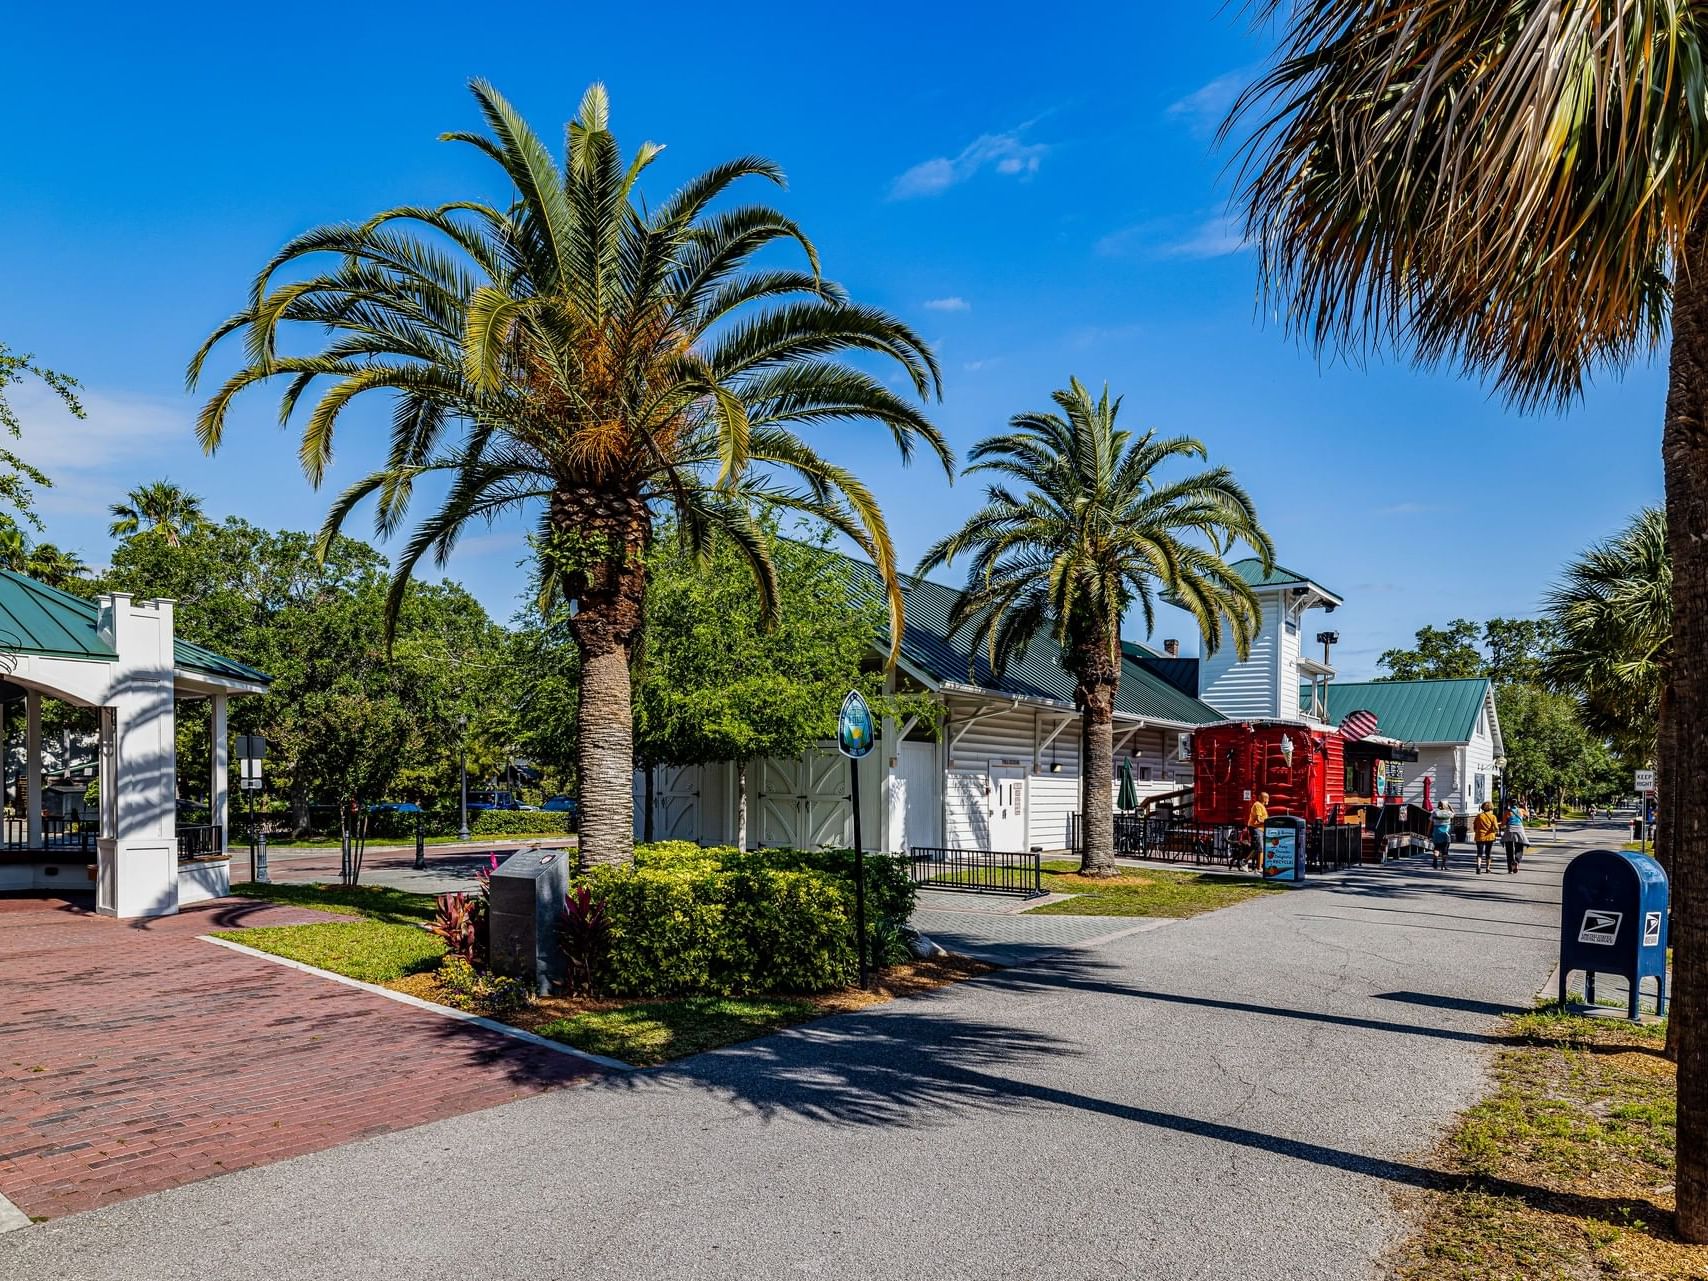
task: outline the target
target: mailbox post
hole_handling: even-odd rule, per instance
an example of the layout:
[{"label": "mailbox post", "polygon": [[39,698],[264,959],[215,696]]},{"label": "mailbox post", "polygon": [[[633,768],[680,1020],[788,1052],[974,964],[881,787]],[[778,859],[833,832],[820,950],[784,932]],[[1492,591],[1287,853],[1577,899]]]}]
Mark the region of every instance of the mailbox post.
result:
[{"label": "mailbox post", "polygon": [[1572,860],[1563,877],[1559,1001],[1565,1005],[1569,975],[1578,969],[1585,972],[1585,999],[1593,1005],[1596,973],[1619,974],[1628,981],[1630,1019],[1638,1019],[1641,981],[1652,976],[1656,981],[1656,1012],[1664,1016],[1666,1005],[1666,956],[1668,932],[1668,883],[1663,869],[1651,856],[1633,852],[1589,851]]}]

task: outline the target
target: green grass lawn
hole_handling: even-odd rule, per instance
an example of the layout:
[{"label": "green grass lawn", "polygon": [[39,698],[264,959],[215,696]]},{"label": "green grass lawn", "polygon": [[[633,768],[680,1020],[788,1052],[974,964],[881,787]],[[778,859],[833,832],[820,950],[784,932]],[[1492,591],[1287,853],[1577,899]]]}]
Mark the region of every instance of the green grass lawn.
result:
[{"label": "green grass lawn", "polygon": [[1493,1092],[1463,1115],[1431,1161],[1443,1169],[1445,1188],[1427,1193],[1416,1207],[1416,1228],[1388,1275],[1411,1281],[1490,1281],[1513,1277],[1589,1277],[1699,1278],[1708,1274],[1708,1247],[1683,1245],[1670,1232],[1674,1170],[1676,1076],[1664,1055],[1665,1025],[1575,1016],[1549,1008],[1506,1020],[1505,1045],[1495,1062]]},{"label": "green grass lawn", "polygon": [[593,1011],[536,1025],[536,1033],[578,1048],[644,1067],[761,1036],[786,1026],[819,1016],[823,1011],[810,1001],[787,998],[754,997],[744,998],[690,997],[639,1003],[612,1010]]},{"label": "green grass lawn", "polygon": [[375,886],[348,887],[322,884],[261,884],[246,882],[232,886],[231,894],[306,908],[353,915],[349,921],[283,926],[270,926],[215,932],[214,936],[365,982],[384,983],[436,968],[447,951],[444,943],[421,927],[433,918],[436,900],[431,896]]},{"label": "green grass lawn", "polygon": [[371,920],[257,928],[214,932],[214,937],[230,940],[256,949],[365,982],[385,983],[438,967],[446,952],[445,944],[416,924],[400,924]]},{"label": "green grass lawn", "polygon": [[1188,917],[1222,908],[1267,893],[1285,892],[1284,887],[1257,879],[1180,871],[1122,868],[1118,878],[1090,878],[1077,875],[1078,861],[1054,860],[1043,863],[1045,891],[1070,894],[1076,897],[1030,909],[1032,914],[1053,914],[1152,917]]},{"label": "green grass lawn", "polygon": [[373,920],[393,924],[415,924],[432,921],[437,902],[434,896],[378,886],[347,887],[336,884],[316,883],[312,884],[240,882],[231,886],[232,895],[333,912],[354,913]]}]

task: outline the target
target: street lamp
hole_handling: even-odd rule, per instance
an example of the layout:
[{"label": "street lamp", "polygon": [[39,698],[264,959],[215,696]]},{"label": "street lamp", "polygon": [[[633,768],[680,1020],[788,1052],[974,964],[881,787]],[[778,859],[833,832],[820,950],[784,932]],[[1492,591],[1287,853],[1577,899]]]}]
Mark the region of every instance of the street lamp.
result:
[{"label": "street lamp", "polygon": [[1497,812],[1501,814],[1504,822],[1505,799],[1506,795],[1504,777],[1504,772],[1508,759],[1503,755],[1497,755],[1491,760],[1496,773]]},{"label": "street lamp", "polygon": [[460,824],[458,836],[460,841],[467,842],[471,839],[471,835],[468,822],[468,797],[466,763],[466,734],[468,719],[466,715],[458,715],[459,739],[460,807]]}]

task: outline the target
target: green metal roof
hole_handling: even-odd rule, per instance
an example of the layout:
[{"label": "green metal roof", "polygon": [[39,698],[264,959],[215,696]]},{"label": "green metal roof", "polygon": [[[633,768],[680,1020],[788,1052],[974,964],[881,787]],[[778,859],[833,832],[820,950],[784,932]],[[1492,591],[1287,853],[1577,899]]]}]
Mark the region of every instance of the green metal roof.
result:
[{"label": "green metal roof", "polygon": [[[1328,720],[1336,724],[1353,711],[1362,709],[1374,712],[1378,719],[1377,734],[1405,742],[1429,743],[1466,742],[1472,737],[1491,685],[1485,678],[1348,683],[1331,682],[1327,685]],[[1306,698],[1310,686],[1302,686]]]},{"label": "green metal roof", "polygon": [[[9,570],[0,569],[0,651],[96,661],[116,661],[118,655],[100,635],[98,624],[99,611],[97,604]],[[178,668],[249,682],[268,683],[272,679],[260,671],[181,639],[175,639],[174,660]]]},{"label": "green metal roof", "polygon": [[[1048,636],[1036,636],[1024,654],[1009,662],[1000,679],[993,676],[984,652],[970,641],[965,631],[950,640],[948,619],[960,592],[930,580],[903,575],[905,629],[902,648],[903,661],[936,682],[976,686],[1000,696],[1040,699],[1071,706],[1077,682],[1060,664],[1060,649]],[[1114,704],[1117,714],[1188,725],[1215,723],[1225,719],[1221,714],[1143,667],[1133,656],[1124,652],[1121,678]],[[849,563],[867,586],[876,587],[876,572],[870,564],[848,557]]]},{"label": "green metal roof", "polygon": [[1294,585],[1308,585],[1316,588],[1322,594],[1339,601],[1340,597],[1307,575],[1299,573],[1279,564],[1266,572],[1260,559],[1253,557],[1247,557],[1231,563],[1230,568],[1234,569],[1246,583],[1254,588]]}]

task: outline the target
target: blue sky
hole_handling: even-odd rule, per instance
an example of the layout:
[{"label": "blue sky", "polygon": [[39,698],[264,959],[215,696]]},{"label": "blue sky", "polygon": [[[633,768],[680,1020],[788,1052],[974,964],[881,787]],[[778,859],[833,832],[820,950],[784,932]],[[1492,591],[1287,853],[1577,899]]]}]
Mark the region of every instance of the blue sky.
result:
[{"label": "blue sky", "polygon": [[[332,494],[378,457],[384,413],[347,418],[326,491],[310,489],[264,392],[241,404],[220,454],[201,456],[181,371],[205,332],[239,305],[251,275],[288,236],[323,221],[360,217],[392,204],[502,195],[486,162],[436,135],[480,124],[465,81],[488,76],[552,139],[593,79],[608,83],[619,140],[667,143],[646,187],[655,200],[688,174],[738,153],[769,154],[791,177],[779,203],[814,236],[830,276],[915,324],[938,347],[947,389],[936,417],[960,451],[1074,376],[1124,393],[1126,425],[1196,435],[1252,489],[1283,561],[1342,594],[1340,666],[1348,677],[1369,674],[1377,654],[1431,620],[1530,613],[1561,561],[1659,495],[1663,370],[1652,363],[1602,383],[1570,414],[1519,416],[1451,372],[1418,373],[1392,358],[1353,367],[1302,351],[1256,309],[1254,261],[1227,220],[1229,154],[1211,136],[1232,92],[1264,62],[1273,33],[1249,27],[1236,7],[1214,1],[1163,6],[1053,5],[1045,22],[1035,6],[745,6],[708,25],[704,5],[653,5],[643,25],[629,10],[539,4],[472,19],[467,6],[379,3],[248,10],[240,6],[26,6],[7,20],[8,73],[0,82],[0,338],[84,380],[91,419],[75,424],[32,390],[15,397],[28,425],[21,450],[59,482],[40,504],[51,538],[103,563],[107,504],[136,482],[166,476],[202,494],[209,510],[279,527],[315,528]],[[907,561],[979,501],[978,486],[896,463],[876,429],[854,427],[821,436],[826,452],[860,467],[883,499]],[[504,617],[522,584],[520,531],[503,527],[470,535],[448,570]],[[1156,636],[1190,636],[1177,614]]]}]

